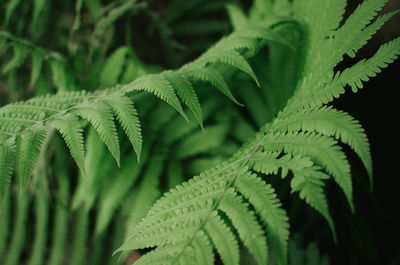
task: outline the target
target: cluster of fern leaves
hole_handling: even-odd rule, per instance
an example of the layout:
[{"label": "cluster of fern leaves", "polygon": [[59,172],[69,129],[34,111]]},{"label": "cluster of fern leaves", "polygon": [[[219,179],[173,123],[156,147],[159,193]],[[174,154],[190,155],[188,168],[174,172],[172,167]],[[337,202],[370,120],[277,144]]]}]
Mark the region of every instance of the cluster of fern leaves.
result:
[{"label": "cluster of fern leaves", "polygon": [[5,265],[28,264],[199,264],[329,264],[328,256],[320,255],[316,241],[302,248],[301,235],[291,236],[289,216],[281,200],[290,201],[295,194],[324,217],[332,233],[332,241],[337,238],[324,187],[329,179],[335,181],[354,212],[354,203],[351,167],[342,146],[349,146],[364,164],[372,188],[372,160],[365,130],[351,115],[332,106],[332,101],[351,89],[354,93],[400,55],[400,37],[385,43],[371,56],[341,71],[336,68],[346,57],[353,57],[397,11],[377,15],[388,0],[366,0],[344,19],[347,0],[255,0],[247,10],[229,1],[178,0],[167,2],[126,0],[122,1],[79,0],[53,3],[47,0],[24,1],[10,0],[2,4],[2,29],[0,33],[1,94],[0,123],[0,263]]}]

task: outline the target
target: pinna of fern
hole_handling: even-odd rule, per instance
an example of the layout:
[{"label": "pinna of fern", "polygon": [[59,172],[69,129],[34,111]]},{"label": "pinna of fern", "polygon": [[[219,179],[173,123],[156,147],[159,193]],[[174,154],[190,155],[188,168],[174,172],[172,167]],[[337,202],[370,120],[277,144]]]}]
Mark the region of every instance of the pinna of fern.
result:
[{"label": "pinna of fern", "polygon": [[[387,1],[365,1],[340,25],[347,1],[313,1],[299,0],[293,2],[294,16],[301,21],[307,33],[306,41],[301,52],[303,56],[302,73],[299,77],[295,93],[273,121],[267,124],[229,160],[173,188],[154,204],[146,216],[134,227],[126,241],[116,252],[121,252],[136,249],[155,248],[138,260],[136,264],[186,264],[190,260],[192,264],[213,264],[215,259],[212,249],[215,248],[224,264],[239,264],[239,244],[243,243],[258,264],[266,264],[270,252],[279,264],[286,264],[287,242],[289,235],[289,225],[288,218],[272,187],[257,175],[279,174],[283,178],[291,176],[291,189],[322,215],[327,220],[335,238],[335,229],[324,190],[324,182],[332,177],[343,191],[354,212],[352,183],[349,163],[338,141],[350,146],[364,163],[372,185],[372,164],[367,137],[359,122],[346,113],[326,105],[345,92],[346,85],[350,85],[355,93],[367,81],[396,59],[400,53],[399,38],[382,45],[370,59],[362,60],[340,73],[334,73],[334,68],[346,54],[353,56],[395,12],[383,15],[370,22]],[[247,17],[242,13],[240,19]]]}]

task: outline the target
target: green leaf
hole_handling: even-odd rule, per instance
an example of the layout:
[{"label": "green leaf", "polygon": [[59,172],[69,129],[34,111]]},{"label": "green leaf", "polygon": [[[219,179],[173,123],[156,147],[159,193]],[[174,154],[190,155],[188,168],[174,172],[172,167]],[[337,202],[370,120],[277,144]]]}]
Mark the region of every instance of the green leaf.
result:
[{"label": "green leaf", "polygon": [[128,97],[114,94],[114,95],[108,97],[105,101],[111,108],[114,114],[121,125],[132,145],[137,155],[138,162],[140,158],[142,147],[142,135],[140,123],[137,111],[132,102]]},{"label": "green leaf", "polygon": [[101,102],[97,102],[93,104],[85,103],[80,104],[77,109],[73,112],[88,120],[96,130],[98,134],[101,139],[106,145],[112,155],[113,155],[119,167],[120,161],[120,155],[119,142],[113,116],[110,109],[105,103]]},{"label": "green leaf", "polygon": [[312,167],[305,170],[299,172],[295,172],[294,177],[291,182],[292,192],[300,191],[300,198],[303,199],[320,213],[327,221],[331,229],[333,236],[336,242],[336,234],[333,221],[328,209],[328,204],[325,195],[323,191],[323,180],[329,179],[329,176],[324,173],[320,171],[316,167]]},{"label": "green leaf", "polygon": [[237,101],[230,90],[223,77],[219,72],[214,69],[210,67],[200,67],[192,65],[190,65],[181,69],[180,71],[182,71],[184,75],[198,79],[208,82],[217,88],[224,94],[234,102],[237,104],[242,106],[242,104]]},{"label": "green leaf", "polygon": [[196,62],[200,63],[202,66],[206,66],[207,64],[212,63],[218,62],[230,65],[246,73],[255,81],[258,86],[260,86],[259,82],[253,70],[243,56],[239,53],[235,51],[225,51],[218,50],[211,52],[207,52],[200,57]]},{"label": "green leaf", "polygon": [[20,4],[21,0],[10,0],[7,5],[6,7],[5,18],[5,25],[9,25],[8,24],[15,10],[18,6]]},{"label": "green leaf", "polygon": [[15,138],[13,137],[0,144],[0,216],[1,214],[1,205],[3,201],[4,196],[6,195],[10,185],[11,181],[11,176],[13,172],[14,167],[14,163],[16,156],[16,147]]},{"label": "green leaf", "polygon": [[50,125],[58,130],[63,137],[70,151],[72,156],[77,164],[82,173],[85,175],[84,158],[83,129],[78,119],[74,115],[66,113],[63,117],[57,118],[51,121]]},{"label": "green leaf", "polygon": [[289,227],[288,218],[284,209],[281,208],[281,204],[275,193],[274,189],[268,184],[267,184],[254,174],[247,173],[237,178],[234,184],[238,191],[254,206],[255,210],[262,220],[266,225],[267,235],[269,246],[276,259],[279,264],[287,264],[287,243],[289,235]]},{"label": "green leaf", "polygon": [[267,264],[267,246],[266,244],[267,240],[265,236],[262,228],[259,224],[256,217],[254,212],[248,210],[248,206],[243,202],[242,198],[237,195],[233,190],[228,190],[221,201],[220,205],[220,209],[225,212],[238,232],[241,240],[247,248],[259,265]]},{"label": "green leaf", "polygon": [[37,162],[42,145],[47,134],[48,133],[44,130],[36,128],[32,128],[23,132],[20,136],[18,144],[16,172],[19,178],[19,184],[21,189],[21,193],[25,192],[29,182],[33,169]]},{"label": "green leaf", "polygon": [[227,265],[239,265],[239,246],[237,241],[235,237],[230,229],[222,220],[218,215],[217,212],[213,212],[210,216],[205,226],[206,232],[211,239],[224,264]]},{"label": "green leaf", "polygon": [[164,72],[165,77],[166,77],[182,100],[188,107],[192,112],[194,116],[202,128],[203,124],[202,112],[198,98],[196,93],[191,82],[182,75],[173,71]]},{"label": "green leaf", "polygon": [[14,69],[18,67],[23,64],[29,51],[27,47],[21,43],[17,41],[14,41],[12,45],[14,53],[14,55],[13,59],[6,64],[3,69],[3,73],[5,74]]},{"label": "green leaf", "polygon": [[234,4],[228,4],[227,7],[228,14],[233,28],[235,30],[239,30],[245,28],[246,28],[248,22],[246,16],[243,12],[241,8]]},{"label": "green leaf", "polygon": [[102,87],[111,86],[117,84],[122,74],[124,66],[125,65],[127,61],[127,57],[130,51],[130,47],[121,47],[116,50],[108,57],[103,66],[100,75],[100,86]]},{"label": "green leaf", "polygon": [[153,94],[166,102],[174,108],[187,120],[188,120],[176,95],[173,88],[167,79],[162,75],[151,74],[153,75],[148,75],[141,77],[137,79],[131,83],[123,87],[122,92],[125,94],[134,91],[139,91],[143,90]]}]

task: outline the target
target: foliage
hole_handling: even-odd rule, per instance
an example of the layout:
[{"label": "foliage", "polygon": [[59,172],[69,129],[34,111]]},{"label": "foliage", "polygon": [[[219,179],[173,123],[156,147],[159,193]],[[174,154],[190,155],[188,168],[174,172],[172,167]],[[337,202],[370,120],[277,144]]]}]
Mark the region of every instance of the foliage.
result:
[{"label": "foliage", "polygon": [[[75,7],[68,2],[56,6],[45,0],[27,3],[17,0],[4,2],[4,30],[0,32],[2,84],[8,90],[1,99],[0,118],[0,262],[6,264],[117,264],[129,261],[134,252],[144,255],[133,264],[239,264],[243,257],[257,264],[302,264],[306,255],[309,264],[328,264],[328,256],[319,257],[316,243],[312,243],[304,250],[290,244],[289,217],[278,195],[279,183],[271,183],[274,175],[290,181],[290,189],[325,218],[336,241],[335,227],[324,188],[331,177],[343,192],[351,209],[355,212],[350,163],[342,147],[349,146],[364,164],[372,188],[372,161],[367,136],[359,122],[346,112],[335,109],[331,103],[350,88],[354,93],[400,55],[400,37],[385,43],[370,58],[358,60],[354,65],[342,70],[336,69],[346,56],[353,57],[396,12],[377,15],[387,0],[366,0],[345,19],[346,0],[255,1],[248,10],[228,1],[172,1],[167,6],[149,1],[76,1]],[[166,54],[145,56],[150,50],[164,50]],[[144,29],[135,30],[135,23],[148,21]],[[227,35],[226,11],[233,31]],[[54,22],[53,14],[60,14],[62,18]],[[25,224],[33,217],[32,227]],[[214,42],[215,34],[223,38]]]}]

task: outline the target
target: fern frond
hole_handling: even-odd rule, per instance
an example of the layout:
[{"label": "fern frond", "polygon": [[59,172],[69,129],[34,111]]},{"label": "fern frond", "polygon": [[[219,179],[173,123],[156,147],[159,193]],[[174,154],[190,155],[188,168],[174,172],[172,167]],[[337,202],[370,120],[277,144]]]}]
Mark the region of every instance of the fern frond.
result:
[{"label": "fern frond", "polygon": [[13,44],[14,56],[12,60],[5,65],[3,69],[3,73],[5,74],[14,69],[15,68],[19,67],[22,63],[23,64],[27,56],[28,52],[25,48],[25,46],[18,42],[14,42]]},{"label": "fern frond", "polygon": [[284,132],[288,131],[293,132],[299,131],[316,132],[328,136],[330,136],[347,144],[358,154],[367,170],[372,186],[372,162],[368,140],[364,130],[361,126],[358,121],[345,112],[336,110],[333,107],[325,107],[310,109],[305,108],[287,116],[286,117],[284,112],[279,114],[277,120],[274,120],[273,125],[274,130]]},{"label": "fern frond", "polygon": [[248,20],[246,16],[243,12],[237,5],[233,4],[228,4],[227,7],[228,14],[230,19],[230,21],[234,30],[239,30],[244,28],[247,26]]},{"label": "fern frond", "polygon": [[140,161],[140,156],[142,148],[142,136],[140,122],[138,118],[138,114],[132,102],[128,97],[120,95],[114,94],[106,98],[105,102],[110,106],[114,114],[121,125],[132,145],[137,155],[138,161]]},{"label": "fern frond", "polygon": [[339,28],[335,34],[335,38],[334,40],[333,47],[335,47],[335,54],[337,59],[333,61],[334,63],[333,67],[337,62],[342,61],[340,57],[347,53],[351,55],[355,53],[358,49],[364,45],[359,45],[369,39],[371,35],[368,30],[362,33],[368,37],[360,39],[359,32],[363,30],[383,7],[387,2],[387,0],[366,0],[361,3],[345,22],[342,27]]},{"label": "fern frond", "polygon": [[220,208],[232,221],[233,225],[239,233],[240,238],[243,243],[248,249],[259,265],[267,264],[267,252],[266,238],[262,228],[259,224],[254,213],[254,212],[248,210],[248,205],[244,204],[240,197],[232,190],[228,190],[221,201]]},{"label": "fern frond", "polygon": [[198,264],[214,264],[214,256],[212,246],[209,239],[206,234],[202,231],[199,231],[196,236],[193,240],[191,244],[195,251],[194,257]]},{"label": "fern frond", "polygon": [[138,91],[142,90],[147,91],[155,95],[169,104],[173,107],[186,119],[187,119],[186,115],[183,110],[181,105],[174,91],[172,85],[168,81],[163,75],[148,75],[139,78],[124,87],[122,91],[124,94],[133,91],[137,90]]},{"label": "fern frond", "polygon": [[34,128],[33,130],[27,130],[21,134],[19,139],[18,144],[16,171],[20,182],[21,192],[25,191],[27,187],[31,174],[39,156],[40,150],[47,133],[45,130],[38,129]]},{"label": "fern frond", "polygon": [[1,203],[9,188],[11,181],[11,176],[13,172],[14,167],[14,163],[13,162],[15,161],[17,146],[16,148],[15,138],[11,138],[1,144],[0,147],[0,214],[1,212]]},{"label": "fern frond", "polygon": [[267,236],[271,251],[277,260],[279,264],[286,264],[287,241],[289,237],[289,227],[288,218],[285,210],[281,208],[281,204],[275,193],[274,189],[268,184],[254,174],[247,173],[243,175],[235,181],[234,185],[245,198],[253,205],[256,212],[260,217],[262,221],[266,226]]},{"label": "fern frond", "polygon": [[[345,89],[346,85],[350,85],[353,91],[357,92],[359,88],[363,87],[362,82],[368,81],[371,77],[375,77],[377,73],[379,73],[397,58],[400,53],[400,42],[399,37],[387,43],[382,45],[378,50],[371,58],[362,60],[353,66],[344,70],[343,72],[337,72],[335,76],[326,84],[322,87],[312,92],[302,93],[298,93],[288,105],[285,110],[287,112],[293,111],[306,106],[314,108],[318,108],[323,105],[331,102],[336,98],[345,93]],[[306,82],[305,81],[305,86],[311,85]]]},{"label": "fern frond", "polygon": [[230,99],[234,102],[239,105],[243,104],[239,103],[233,95],[222,75],[217,71],[211,67],[200,67],[196,65],[192,65],[188,64],[190,65],[186,65],[179,70],[185,75],[208,82],[217,88]]},{"label": "fern frond", "polygon": [[362,82],[368,81],[370,77],[375,77],[379,73],[397,58],[400,54],[400,37],[382,45],[374,55],[370,58],[366,60],[365,59],[360,61],[352,67],[345,69],[342,73],[338,73],[331,83],[331,88],[338,89],[334,86],[341,84],[343,88],[343,86],[348,84],[352,88],[353,92],[357,92],[358,89],[363,87]]},{"label": "fern frond", "polygon": [[197,121],[202,128],[203,122],[202,112],[198,98],[193,86],[189,80],[179,73],[172,71],[165,71],[164,74],[166,78],[171,84],[174,89],[175,89],[182,100],[188,107],[192,112]]},{"label": "fern frond", "polygon": [[282,152],[281,151],[295,155],[302,155],[310,157],[314,163],[322,166],[328,173],[332,175],[335,180],[343,190],[349,203],[350,206],[354,211],[352,191],[352,182],[350,174],[350,166],[345,155],[341,149],[337,144],[336,141],[328,137],[313,133],[289,133],[285,134],[279,133],[274,134],[267,134],[262,144],[265,150]]},{"label": "fern frond", "polygon": [[301,199],[305,199],[305,201],[318,211],[327,221],[331,229],[333,236],[336,242],[336,234],[332,218],[329,212],[328,208],[328,204],[325,195],[323,191],[323,180],[327,179],[330,177],[324,173],[320,171],[318,167],[311,167],[301,171],[295,172],[294,176],[291,182],[292,192],[299,191]]},{"label": "fern frond", "polygon": [[84,161],[84,148],[83,129],[78,119],[73,115],[68,113],[62,117],[55,119],[50,122],[50,125],[59,131],[63,137],[70,151],[73,158],[81,171],[85,174]]},{"label": "fern frond", "polygon": [[3,68],[3,72],[6,73],[21,66],[25,61],[29,53],[31,54],[31,85],[35,84],[41,72],[43,63],[45,62],[49,63],[53,76],[52,74],[53,81],[60,90],[71,90],[71,86],[73,85],[72,76],[68,73],[66,64],[65,63],[65,58],[60,54],[56,52],[48,50],[42,47],[40,47],[24,39],[19,38],[5,31],[0,31],[0,40],[6,42],[10,42],[14,52],[14,56],[12,60],[7,63]]},{"label": "fern frond", "polygon": [[81,103],[79,107],[74,110],[74,113],[88,120],[93,126],[96,130],[102,140],[106,145],[112,155],[115,159],[118,165],[120,164],[120,155],[119,142],[114,121],[114,118],[110,109],[104,102],[97,102],[94,104]]},{"label": "fern frond", "polygon": [[[232,217],[233,224],[238,230],[240,238],[253,254],[263,252],[266,248],[264,235],[255,218],[243,203],[239,203],[242,199],[227,184],[241,179],[246,174],[246,167],[243,171],[238,169],[232,164],[227,163],[223,165],[198,176],[186,183],[173,189],[157,202],[153,206],[146,217],[132,230],[126,242],[118,251],[123,251],[127,249],[167,245],[175,246],[186,242],[181,250],[169,264],[179,263],[183,259],[188,247],[200,231],[206,232],[209,236],[225,264],[238,264],[239,260],[238,251],[238,244],[231,230],[218,215],[217,209],[225,211],[228,217]],[[283,212],[272,210],[279,205],[277,199],[268,193],[267,197],[271,202],[272,211],[267,212],[267,221],[273,220],[271,228],[283,227],[286,231],[285,218],[281,219]],[[267,259],[266,252],[260,256],[254,256],[261,263]],[[276,219],[269,219],[275,214],[281,216]],[[274,233],[281,233],[275,230],[270,230]],[[259,206],[256,201],[255,209]],[[244,191],[245,197],[248,192]],[[289,232],[285,231],[286,237]],[[225,238],[228,233],[229,239]],[[241,187],[239,184],[239,193]],[[237,218],[240,214],[241,218]]]},{"label": "fern frond", "polygon": [[126,62],[125,58],[127,57],[130,51],[129,47],[121,47],[116,50],[109,56],[105,62],[100,75],[100,86],[103,87],[111,86],[117,84],[122,72],[123,68],[123,67]]},{"label": "fern frond", "polygon": [[234,265],[239,265],[239,246],[237,241],[235,237],[230,229],[221,218],[216,211],[213,211],[208,218],[205,227],[204,227],[206,232],[211,239],[224,264],[227,265],[231,264]]},{"label": "fern frond", "polygon": [[215,51],[211,50],[207,52],[197,59],[196,62],[202,65],[203,67],[210,63],[214,63],[218,62],[230,65],[236,68],[249,75],[257,84],[259,87],[259,82],[253,70],[246,60],[239,53],[235,51],[224,51],[217,49]]}]

